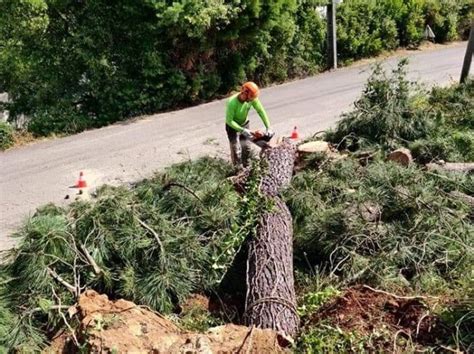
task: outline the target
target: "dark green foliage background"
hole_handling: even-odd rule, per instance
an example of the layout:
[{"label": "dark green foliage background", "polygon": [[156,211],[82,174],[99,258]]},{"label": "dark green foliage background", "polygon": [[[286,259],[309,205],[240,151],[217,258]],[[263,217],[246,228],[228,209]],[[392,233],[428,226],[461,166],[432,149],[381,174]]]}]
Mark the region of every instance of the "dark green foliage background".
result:
[{"label": "dark green foliage background", "polygon": [[[88,128],[102,126],[129,117],[193,104],[227,94],[244,80],[251,79],[263,85],[317,72],[325,67],[326,25],[317,8],[324,0],[275,0],[269,1],[247,0],[185,0],[175,1],[153,0],[121,0],[113,2],[101,0],[80,1],[64,0],[0,0],[0,91],[7,91],[13,100],[9,107],[12,121],[22,112],[32,118],[28,129],[36,135],[55,133],[74,133]],[[451,40],[466,34],[473,6],[468,0],[390,0],[376,1],[346,0],[338,8],[338,28],[340,59],[344,61],[377,54],[400,45],[415,46],[420,42],[425,24],[431,24],[439,41]]]}]

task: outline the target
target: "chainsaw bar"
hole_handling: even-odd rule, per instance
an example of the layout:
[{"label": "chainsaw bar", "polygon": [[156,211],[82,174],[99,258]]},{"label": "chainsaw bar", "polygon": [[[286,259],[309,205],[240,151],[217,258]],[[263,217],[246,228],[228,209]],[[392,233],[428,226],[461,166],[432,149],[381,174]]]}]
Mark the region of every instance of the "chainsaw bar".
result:
[{"label": "chainsaw bar", "polygon": [[269,141],[273,138],[274,134],[275,133],[270,134],[264,133],[266,134],[258,134],[255,131],[254,136],[251,140],[252,142],[261,148],[266,147],[270,147],[268,144]]}]

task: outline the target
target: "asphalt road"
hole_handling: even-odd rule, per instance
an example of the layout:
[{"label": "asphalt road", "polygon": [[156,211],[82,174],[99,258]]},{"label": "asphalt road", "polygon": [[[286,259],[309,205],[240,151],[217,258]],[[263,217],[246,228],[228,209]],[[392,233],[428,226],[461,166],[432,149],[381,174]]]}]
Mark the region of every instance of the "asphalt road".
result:
[{"label": "asphalt road", "polygon": [[[32,214],[37,207],[49,202],[64,204],[74,199],[75,190],[69,188],[77,179],[80,171],[84,172],[85,178],[91,189],[106,183],[111,184],[129,183],[142,179],[171,164],[207,154],[229,158],[224,125],[225,101],[221,100],[186,109],[144,117],[138,121],[119,124],[59,139],[39,142],[0,153],[0,250],[13,246],[13,241],[8,237],[24,218]],[[280,135],[289,135],[293,126],[298,126],[300,134],[304,136],[328,128],[336,122],[341,113],[350,109],[353,102],[359,96],[370,71],[367,63],[344,68],[305,79],[263,89],[260,97],[269,115],[273,129]],[[409,73],[411,78],[420,80],[428,85],[438,84],[443,85],[458,80],[461,69],[466,46],[464,42],[425,51],[405,52],[384,60],[384,65],[391,67],[395,66],[400,55],[410,57]],[[256,128],[262,125],[254,111],[251,115],[251,127]],[[64,199],[67,194],[71,196],[68,200]]]}]

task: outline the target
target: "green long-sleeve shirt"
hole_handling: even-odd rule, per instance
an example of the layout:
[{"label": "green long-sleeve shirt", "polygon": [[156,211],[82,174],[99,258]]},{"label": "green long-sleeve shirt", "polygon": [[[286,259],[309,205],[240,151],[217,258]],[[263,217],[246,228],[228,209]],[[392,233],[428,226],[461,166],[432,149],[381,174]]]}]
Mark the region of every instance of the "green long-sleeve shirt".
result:
[{"label": "green long-sleeve shirt", "polygon": [[246,123],[249,110],[252,106],[256,110],[266,128],[269,128],[270,124],[269,119],[261,103],[258,98],[255,99],[249,102],[241,102],[238,98],[239,94],[235,94],[229,98],[227,102],[226,117],[226,124],[238,132],[241,132],[243,129],[242,125]]}]

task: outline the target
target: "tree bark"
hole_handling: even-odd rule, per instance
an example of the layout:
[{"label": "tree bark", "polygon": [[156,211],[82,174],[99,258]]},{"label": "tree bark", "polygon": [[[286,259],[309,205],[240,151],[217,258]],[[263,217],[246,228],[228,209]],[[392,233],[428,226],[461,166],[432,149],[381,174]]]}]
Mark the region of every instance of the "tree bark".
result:
[{"label": "tree bark", "polygon": [[296,147],[288,141],[284,142],[276,147],[262,150],[261,158],[266,165],[265,173],[261,180],[260,190],[269,200],[272,205],[261,217],[257,229],[256,237],[249,239],[248,250],[246,281],[247,288],[244,319],[246,325],[277,330],[290,337],[295,337],[299,324],[299,317],[296,311],[296,299],[294,286],[293,263],[293,240],[292,217],[287,207],[278,195],[281,189],[289,184],[291,180],[296,156]]},{"label": "tree bark", "polygon": [[[262,173],[259,190],[265,197],[269,205],[259,218],[256,233],[256,237],[248,236],[222,280],[216,294],[217,298],[225,307],[237,309],[239,316],[234,319],[242,318],[245,325],[276,330],[288,337],[292,338],[296,335],[299,324],[299,317],[296,311],[296,299],[294,287],[293,262],[293,240],[292,217],[287,207],[278,195],[281,189],[290,184],[297,155],[296,146],[286,139],[275,145],[270,144],[263,148],[261,153]],[[248,192],[246,188],[248,179],[252,172],[247,167],[231,180],[238,192],[243,194]],[[262,204],[262,209],[267,207]]]},{"label": "tree bark", "polygon": [[471,19],[471,27],[467,46],[462,69],[461,73],[460,82],[461,84],[465,82],[469,74],[472,60],[472,57],[474,53],[474,19]]},{"label": "tree bark", "polygon": [[284,202],[279,197],[275,197],[275,211],[267,212],[263,215],[258,231],[258,236],[250,240],[249,244],[247,264],[247,275],[246,279],[247,289],[244,320],[246,325],[251,325],[261,328],[269,328],[281,332],[293,338],[296,334],[299,324],[299,318],[296,309],[296,299],[294,287],[293,265],[292,220],[290,212]]}]

